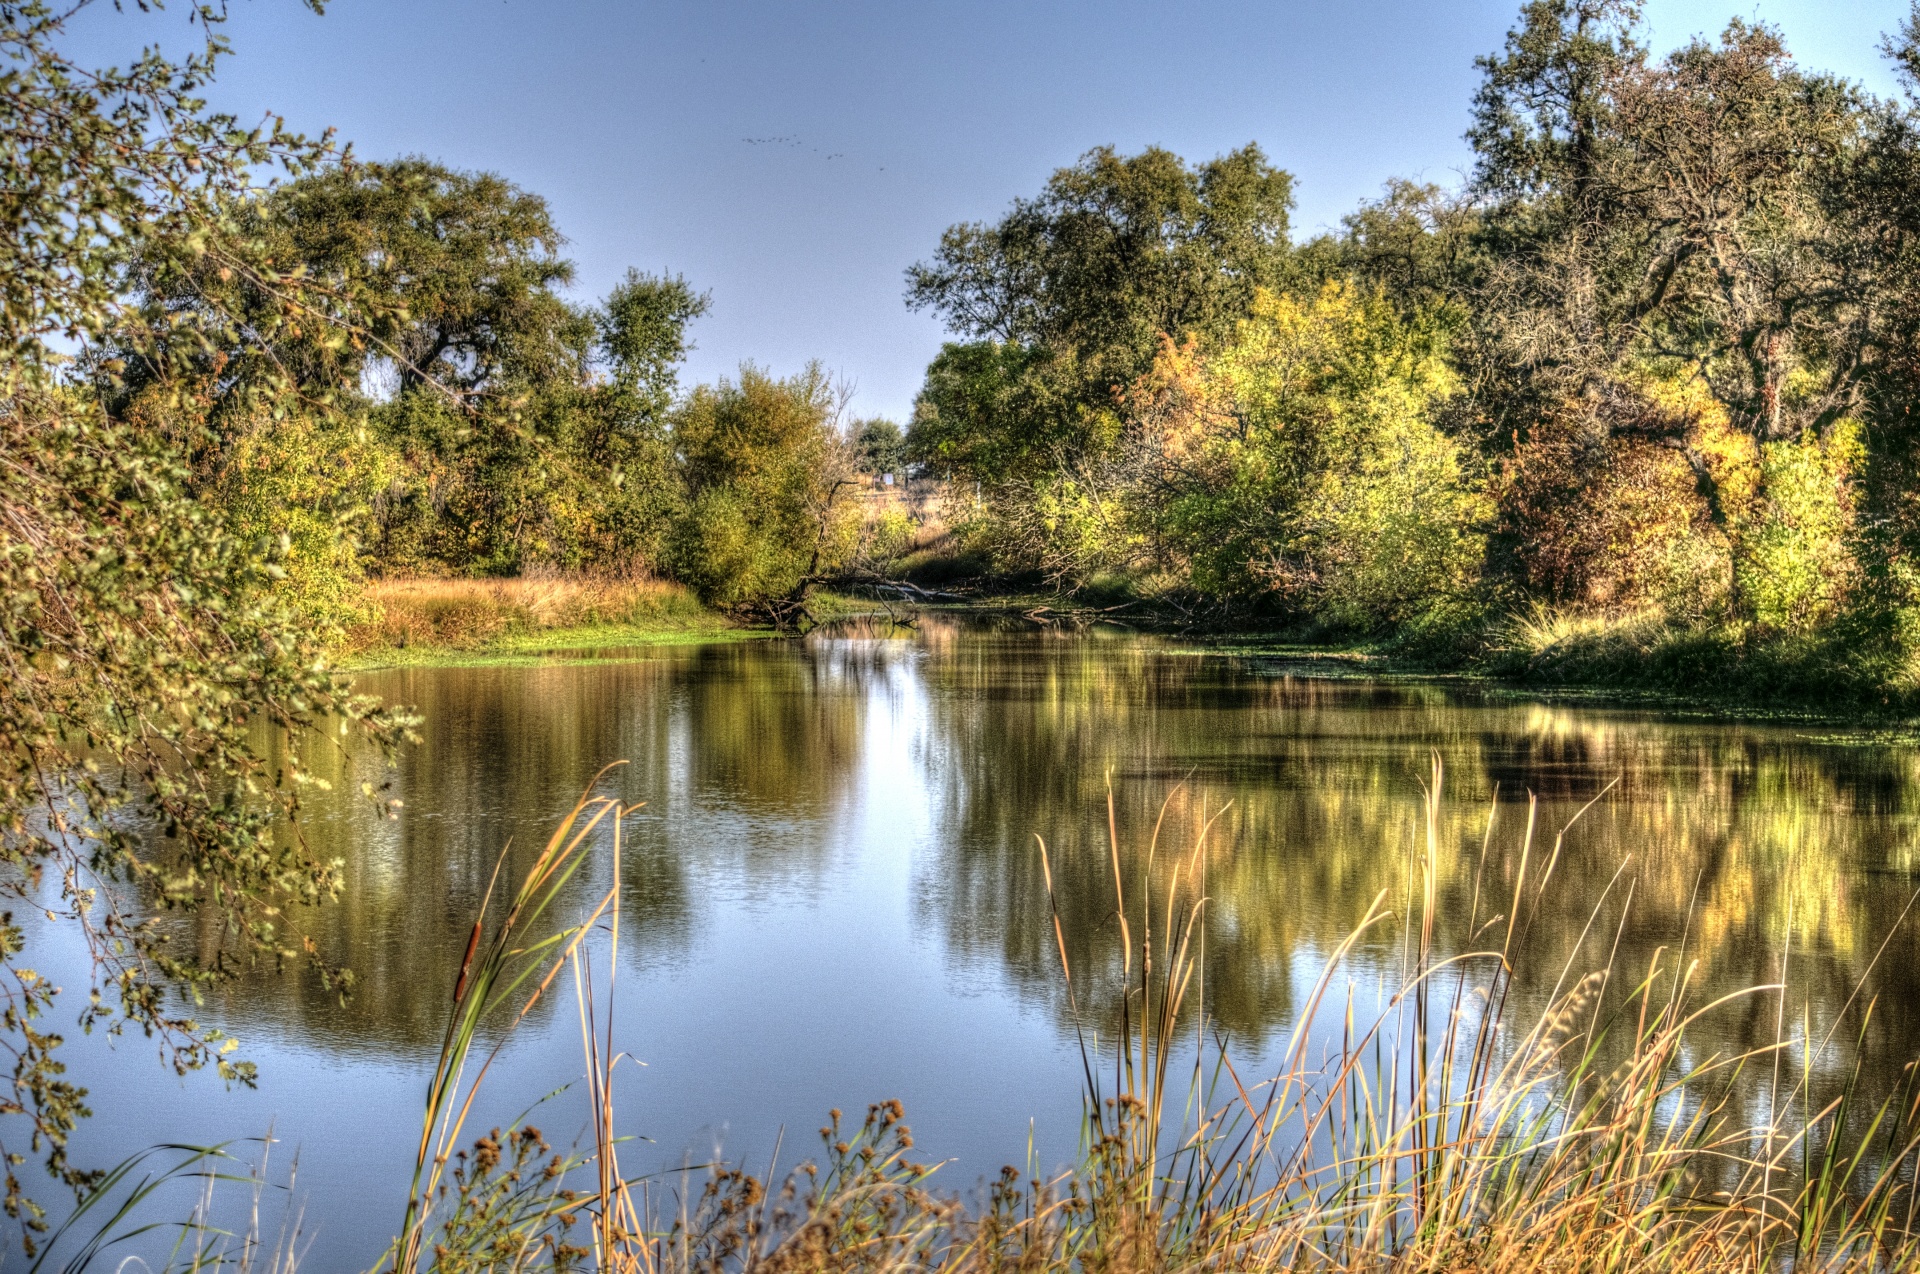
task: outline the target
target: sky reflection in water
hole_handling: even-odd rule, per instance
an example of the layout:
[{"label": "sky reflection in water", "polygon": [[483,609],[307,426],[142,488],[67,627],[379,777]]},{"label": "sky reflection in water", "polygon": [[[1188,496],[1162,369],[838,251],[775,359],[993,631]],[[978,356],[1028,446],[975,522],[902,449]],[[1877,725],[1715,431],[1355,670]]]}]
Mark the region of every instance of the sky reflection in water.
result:
[{"label": "sky reflection in water", "polygon": [[[206,1075],[175,1081],[128,1040],[106,1070],[98,1041],[76,1041],[70,1059],[98,1114],[75,1142],[80,1155],[109,1160],[152,1142],[257,1135],[270,1127],[298,1155],[315,1269],[369,1265],[396,1224],[426,1079],[478,897],[507,838],[523,864],[602,763],[626,758],[605,789],[648,804],[626,832],[618,1043],[645,1066],[622,1070],[623,1129],[653,1140],[628,1152],[630,1170],[735,1155],[764,1166],[784,1131],[783,1162],[810,1153],[827,1110],[899,1096],[926,1154],[955,1157],[949,1187],[963,1189],[1034,1147],[1044,1165],[1073,1156],[1080,1108],[1079,1070],[1033,835],[1052,846],[1067,944],[1083,994],[1118,980],[1103,801],[1111,772],[1129,875],[1169,794],[1166,841],[1185,847],[1198,820],[1222,809],[1209,849],[1206,999],[1244,1074],[1272,1061],[1321,962],[1383,890],[1396,908],[1405,894],[1429,755],[1437,749],[1448,770],[1440,884],[1443,945],[1463,950],[1469,921],[1505,910],[1531,790],[1546,845],[1580,806],[1618,780],[1569,837],[1521,956],[1517,997],[1536,1006],[1567,967],[1646,969],[1658,949],[1687,943],[1705,997],[1775,978],[1789,911],[1793,919],[1792,1011],[1823,1032],[1892,933],[1861,998],[1880,1001],[1866,1035],[1868,1080],[1883,1089],[1920,1050],[1920,938],[1897,920],[1912,894],[1920,761],[1909,748],[1821,741],[1796,728],[1664,721],[1653,715],[1484,699],[1435,687],[1318,680],[1127,635],[968,631],[930,619],[907,638],[834,637],[635,652],[633,659],[520,668],[408,669],[369,674],[363,688],[423,709],[426,739],[391,774],[403,816],[383,823],[355,792],[368,758],[333,758],[335,791],[312,802],[309,836],[346,861],[344,902],[306,920],[325,948],[358,971],[359,992],[344,1008],[302,976],[258,974],[208,1007],[262,1068],[258,1091],[226,1093]],[[582,1069],[572,1005],[565,996],[540,1006],[503,1055],[476,1123],[506,1122]],[[1730,1050],[1772,1038],[1776,1001],[1753,996],[1713,1015],[1701,1040]],[[1352,966],[1363,990],[1391,982],[1401,957],[1396,935],[1383,935]],[[563,1094],[533,1117],[561,1145],[583,1128],[581,1109]],[[605,853],[573,900],[584,907],[609,878]],[[1498,814],[1484,864],[1479,851],[1497,792]],[[1836,1048],[1820,1062],[1834,1076],[1849,1059]]]}]

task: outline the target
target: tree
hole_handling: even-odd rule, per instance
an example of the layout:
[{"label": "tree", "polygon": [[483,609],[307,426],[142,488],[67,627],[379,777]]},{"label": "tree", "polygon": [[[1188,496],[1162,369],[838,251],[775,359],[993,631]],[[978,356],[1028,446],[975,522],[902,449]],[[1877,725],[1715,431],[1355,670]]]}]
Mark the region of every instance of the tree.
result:
[{"label": "tree", "polygon": [[1578,217],[1607,148],[1612,112],[1610,89],[1624,72],[1644,64],[1646,49],[1635,37],[1641,7],[1633,0],[1531,0],[1522,7],[1520,24],[1508,33],[1503,54],[1475,60],[1484,77],[1473,103],[1473,122],[1467,135],[1478,156],[1473,180],[1479,189],[1510,201],[1550,200],[1549,216]]},{"label": "tree", "polygon": [[[231,236],[296,269],[313,298],[292,309],[250,276],[161,257],[145,260],[136,277],[145,299],[141,343],[188,351],[172,358],[115,357],[134,371],[118,394],[121,412],[132,411],[164,386],[170,401],[192,402],[195,411],[143,411],[150,423],[173,429],[192,450],[203,490],[231,491],[254,477],[232,471],[237,458],[271,474],[305,468],[301,447],[337,432],[282,429],[255,408],[254,385],[286,383],[306,409],[355,415],[353,455],[335,468],[343,480],[378,471],[383,483],[333,491],[296,483],[312,502],[288,515],[348,504],[365,511],[363,555],[339,562],[336,577],[349,579],[361,560],[382,571],[511,573],[536,565],[619,569],[657,566],[679,496],[662,424],[687,347],[685,328],[708,304],[681,279],[630,274],[599,310],[571,305],[557,290],[573,278],[545,201],[495,175],[459,173],[417,158],[386,163],[340,163],[235,205]],[[241,330],[219,326],[230,312],[245,316]]]},{"label": "tree", "polygon": [[[1087,447],[1078,410],[1064,397],[1070,390],[1060,373],[1070,356],[1009,342],[979,341],[945,344],[929,366],[907,436],[909,460],[939,475],[996,485],[1057,471]],[[1118,434],[1117,419],[1109,414],[1099,420],[1100,452]]]},{"label": "tree", "polygon": [[[1884,323],[1871,285],[1847,244],[1840,186],[1869,130],[1872,109],[1855,87],[1795,68],[1775,30],[1733,21],[1717,44],[1698,40],[1655,61],[1636,37],[1637,8],[1598,0],[1545,0],[1527,5],[1502,57],[1485,59],[1471,138],[1479,155],[1473,190],[1486,204],[1479,238],[1488,262],[1470,293],[1477,414],[1488,449],[1508,456],[1501,558],[1529,588],[1606,605],[1639,605],[1665,590],[1719,595],[1729,615],[1749,621],[1761,612],[1742,561],[1758,524],[1794,516],[1770,494],[1769,474],[1793,472],[1785,450],[1814,435],[1833,481],[1844,488],[1858,471],[1844,443],[1827,444],[1863,407]],[[1720,565],[1669,589],[1675,554]],[[1674,498],[1698,511],[1676,522],[1667,514]],[[1646,512],[1620,524],[1610,514],[1636,504]]]},{"label": "tree", "polygon": [[1456,330],[1470,330],[1468,310],[1473,289],[1484,279],[1487,263],[1482,214],[1470,197],[1432,184],[1391,179],[1380,199],[1366,203],[1342,220],[1343,235],[1327,246],[1331,275],[1349,274],[1380,288],[1407,313],[1447,314]]},{"label": "tree", "polygon": [[[354,415],[355,460],[337,467],[342,477],[372,468],[387,476],[387,489],[350,503],[369,511],[373,556],[402,564],[442,558],[460,566],[518,561],[555,485],[540,436],[571,425],[574,414],[555,404],[584,382],[594,348],[595,322],[554,291],[573,277],[544,201],[490,174],[462,174],[416,158],[371,165],[346,158],[264,192],[242,192],[227,198],[223,220],[207,230],[229,252],[245,248],[301,283],[293,294],[254,271],[230,269],[222,252],[189,258],[165,251],[143,251],[129,271],[141,308],[117,326],[93,364],[109,375],[102,387],[114,412],[169,431],[188,451],[199,492],[231,491],[250,476],[233,470],[238,457],[265,473],[303,468],[302,446],[327,430],[280,428],[291,410]],[[342,505],[344,492],[303,484],[318,505]],[[350,583],[359,563],[349,554],[335,576]]]},{"label": "tree", "polygon": [[[249,241],[307,282],[308,295],[326,302],[320,313],[294,308],[248,273],[222,270],[219,263],[157,255],[141,261],[140,284],[152,327],[163,333],[211,315],[239,314],[248,328],[206,351],[225,381],[237,385],[269,369],[291,377],[311,395],[357,390],[364,376],[386,363],[400,391],[427,386],[470,401],[506,383],[567,377],[579,361],[585,343],[583,319],[554,290],[572,282],[572,264],[557,254],[562,241],[544,200],[494,175],[459,173],[418,157],[373,164],[347,159],[265,193],[236,200],[233,239]],[[325,319],[349,312],[362,320],[361,330],[344,334]]]},{"label": "tree", "polygon": [[1288,269],[1291,176],[1270,166],[1258,147],[1251,145],[1195,167],[1159,147],[1125,158],[1108,146],[1088,152],[1077,165],[1057,171],[1037,198],[1021,199],[997,225],[961,224],[946,230],[933,260],[908,270],[908,305],[935,311],[965,343],[947,346],[931,369],[915,422],[918,457],[987,483],[1035,474],[1109,447],[1117,440],[1116,396],[1151,363],[1159,337],[1218,334],[1245,313],[1257,289],[1279,285]]},{"label": "tree", "polygon": [[1438,325],[1401,320],[1381,295],[1332,283],[1308,300],[1263,292],[1231,338],[1211,350],[1165,342],[1153,368],[1128,394],[1140,473],[1125,500],[1167,561],[1203,596],[1255,600],[1293,615],[1361,629],[1416,625],[1472,602],[1481,570],[1487,506],[1469,455],[1434,425],[1435,410],[1458,390]]},{"label": "tree", "polygon": [[1829,77],[1807,75],[1794,68],[1775,30],[1734,21],[1718,45],[1696,41],[1655,63],[1633,37],[1631,5],[1542,1],[1528,6],[1503,59],[1487,59],[1471,137],[1479,153],[1474,187],[1491,202],[1484,235],[1503,263],[1478,305],[1503,338],[1501,354],[1550,397],[1584,396],[1596,429],[1683,440],[1680,421],[1662,421],[1623,384],[1641,367],[1701,380],[1744,429],[1762,441],[1787,438],[1845,413],[1856,403],[1861,367],[1859,289],[1848,285],[1832,254],[1834,224],[1826,196],[1841,159],[1856,146],[1867,116],[1858,91]]},{"label": "tree", "polygon": [[794,377],[778,379],[747,363],[735,379],[698,387],[674,413],[672,438],[682,463],[688,503],[673,535],[675,571],[709,603],[786,622],[803,606],[808,589],[848,559],[858,535],[858,511],[840,497],[853,481],[853,458],[837,426],[844,401],[817,364]]},{"label": "tree", "polygon": [[680,276],[651,276],[631,269],[609,296],[596,317],[604,357],[611,368],[614,386],[633,400],[623,408],[623,418],[631,428],[662,421],[676,394],[678,368],[692,348],[685,334],[688,324],[709,311],[710,295],[698,293]]},{"label": "tree", "polygon": [[593,432],[586,440],[583,468],[599,478],[598,519],[604,530],[589,555],[602,566],[656,568],[667,563],[667,536],[684,503],[684,489],[673,452],[668,416],[678,394],[678,369],[691,349],[686,327],[709,309],[710,299],[678,276],[651,276],[631,269],[596,314],[601,359],[610,379],[595,391]]},{"label": "tree", "polygon": [[[325,899],[338,882],[300,837],[298,790],[308,777],[292,750],[271,765],[254,747],[258,726],[304,735],[324,721],[398,743],[409,720],[359,697],[324,661],[325,634],[275,592],[279,545],[239,541],[194,493],[186,455],[171,439],[112,419],[93,386],[66,382],[64,344],[131,330],[114,348],[163,373],[204,354],[202,345],[142,340],[135,272],[159,260],[247,277],[294,312],[318,313],[323,303],[300,275],[231,232],[258,165],[309,172],[326,150],[269,124],[251,131],[206,110],[198,97],[224,47],[212,5],[191,10],[206,39],[201,53],[177,64],[150,50],[128,71],[88,71],[64,52],[74,8],[30,2],[0,6],[0,325],[0,707],[0,855],[10,867],[0,892],[80,931],[97,960],[78,1015],[81,1026],[149,1033],[177,1069],[212,1067],[234,1082],[253,1075],[221,1033],[201,1026],[172,993],[259,958],[299,961],[338,988],[346,977],[285,924],[289,902]],[[97,1174],[66,1159],[67,1135],[86,1113],[85,1092],[60,1077],[60,1034],[45,1021],[61,992],[34,972],[24,930],[0,918],[0,965],[9,991],[0,1045],[12,1058],[0,1151],[6,1166],[5,1209],[32,1235],[45,1225],[18,1173],[32,1147],[56,1178],[83,1190]],[[171,949],[147,909],[201,910],[226,939],[209,959]],[[244,315],[221,315],[217,333],[245,332]],[[93,368],[108,378],[125,369],[102,357]],[[268,401],[286,386],[262,384]]]},{"label": "tree", "polygon": [[883,417],[857,422],[853,430],[852,444],[859,471],[870,474],[902,474],[906,468],[908,455],[905,436],[899,424]]},{"label": "tree", "polygon": [[1881,51],[1895,63],[1905,99],[1879,103],[1871,113],[1861,144],[1848,150],[1826,200],[1840,227],[1833,238],[1836,261],[1850,287],[1871,298],[1857,313],[1872,320],[1862,330],[1862,374],[1867,451],[1861,475],[1865,520],[1876,529],[1868,566],[1877,584],[1866,595],[1890,609],[1920,596],[1920,524],[1920,439],[1914,406],[1920,399],[1920,5],[1914,5],[1899,30],[1884,39]]},{"label": "tree", "polygon": [[667,418],[677,391],[677,371],[690,347],[685,328],[709,306],[684,280],[630,272],[600,308],[580,312],[558,301],[525,307],[550,313],[554,326],[535,326],[515,338],[570,352],[541,371],[510,342],[502,348],[502,376],[460,401],[426,386],[406,387],[370,413],[378,435],[405,457],[410,479],[378,517],[379,555],[390,569],[417,563],[443,570],[509,574],[537,565],[608,570],[659,569],[666,558],[665,538],[681,504],[681,484],[669,440]]}]

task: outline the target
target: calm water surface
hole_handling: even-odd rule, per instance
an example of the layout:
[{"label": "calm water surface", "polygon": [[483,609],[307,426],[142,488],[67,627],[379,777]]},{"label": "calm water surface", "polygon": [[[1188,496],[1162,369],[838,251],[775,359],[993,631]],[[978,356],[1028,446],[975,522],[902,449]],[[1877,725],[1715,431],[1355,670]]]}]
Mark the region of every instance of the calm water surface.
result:
[{"label": "calm water surface", "polygon": [[[1920,939],[1908,920],[1920,834],[1920,756],[1908,748],[1813,736],[1808,729],[1671,720],[1647,713],[1552,706],[1438,688],[1305,678],[1298,667],[1205,655],[1134,635],[964,631],[927,620],[915,634],[640,650],[621,660],[371,673],[362,688],[425,712],[425,740],[388,775],[405,808],[388,822],[352,793],[377,772],[367,757],[319,757],[339,782],[310,806],[308,835],[345,862],[346,898],[308,922],[329,952],[359,972],[359,991],[345,1007],[298,974],[252,977],[206,1009],[261,1067],[258,1090],[227,1092],[213,1078],[164,1074],[140,1041],[74,1044],[72,1060],[98,1114],[77,1140],[78,1155],[110,1160],[152,1142],[275,1134],[283,1165],[295,1153],[314,1270],[364,1268],[395,1229],[423,1095],[468,929],[498,852],[511,837],[523,862],[602,763],[627,759],[603,790],[648,805],[627,827],[616,1043],[638,1061],[619,1080],[628,1169],[666,1168],[723,1154],[760,1164],[809,1154],[827,1109],[901,1097],[923,1152],[952,1159],[949,1185],[961,1190],[1008,1162],[1070,1160],[1079,1134],[1079,1063],[1046,908],[1035,832],[1051,845],[1070,957],[1091,984],[1117,977],[1103,795],[1110,774],[1130,872],[1168,795],[1167,838],[1185,845],[1197,821],[1222,810],[1211,840],[1205,996],[1244,1073],[1274,1059],[1324,959],[1380,893],[1403,900],[1431,753],[1447,766],[1440,889],[1451,948],[1462,948],[1476,882],[1488,897],[1509,893],[1532,793],[1545,849],[1582,804],[1614,785],[1570,832],[1521,956],[1518,996],[1537,1006],[1566,967],[1648,967],[1658,949],[1685,946],[1705,996],[1776,979],[1791,917],[1789,1016],[1825,1032],[1858,984],[1865,988],[1840,1036],[1852,1040],[1866,1003],[1868,1078],[1884,1087],[1920,1049]],[[570,996],[539,1005],[496,1068],[478,1124],[507,1121],[582,1070]],[[1737,1050],[1772,1039],[1778,1000],[1756,995],[1710,1017],[1700,1046]],[[1358,953],[1350,976],[1364,986],[1392,980],[1401,960],[1398,930]],[[581,1133],[582,1107],[562,1094],[532,1116],[559,1145]],[[584,907],[611,879],[605,846],[573,902]],[[1837,1077],[1850,1060],[1838,1047],[1814,1057],[1816,1072]]]}]

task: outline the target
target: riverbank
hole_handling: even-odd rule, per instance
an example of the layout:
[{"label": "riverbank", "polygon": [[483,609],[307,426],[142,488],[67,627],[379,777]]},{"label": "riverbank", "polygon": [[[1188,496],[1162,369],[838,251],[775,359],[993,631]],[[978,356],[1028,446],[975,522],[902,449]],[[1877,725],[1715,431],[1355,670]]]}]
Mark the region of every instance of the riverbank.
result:
[{"label": "riverbank", "polygon": [[[1912,673],[1895,654],[1893,635],[1861,626],[1811,639],[1677,626],[1653,615],[1585,616],[1542,609],[1462,626],[1442,637],[1395,634],[1359,636],[1199,616],[1154,598],[1079,600],[1040,592],[968,597],[905,591],[879,599],[819,593],[809,603],[819,621],[920,610],[1045,629],[1113,625],[1193,640],[1197,649],[1281,662],[1314,676],[1431,679],[1468,684],[1489,691],[1751,717],[1903,724],[1920,715],[1920,695]],[[705,606],[685,587],[668,581],[550,577],[517,579],[425,579],[372,581],[363,596],[372,618],[351,629],[340,659],[345,668],[531,663],[642,646],[747,640],[778,635],[773,628],[748,624]]]},{"label": "riverbank", "polygon": [[350,628],[339,661],[347,668],[535,662],[553,654],[650,645],[726,641],[764,635],[762,631],[743,627],[704,605],[681,585],[659,580],[601,580],[578,577],[498,579],[412,579],[371,581],[362,596],[370,618]]},{"label": "riverbank", "polygon": [[[707,606],[680,583],[652,579],[626,580],[571,576],[496,579],[409,579],[370,581],[359,598],[367,618],[349,627],[335,660],[349,671],[394,667],[536,664],[559,656],[576,660],[634,647],[741,641],[793,634],[766,624],[744,621]],[[832,622],[862,615],[890,615],[884,604],[823,591],[810,595],[807,609],[815,622]]]},{"label": "riverbank", "polygon": [[1517,615],[1484,616],[1442,632],[1357,634],[1265,624],[1243,616],[1197,614],[1159,599],[1117,596],[1078,600],[1057,595],[1010,593],[936,604],[931,610],[1002,617],[1008,623],[1070,628],[1104,623],[1192,641],[1199,650],[1271,661],[1316,677],[1430,680],[1547,700],[1618,704],[1730,717],[1902,725],[1920,717],[1920,679],[1890,625],[1861,620],[1812,636],[1743,631],[1727,626],[1682,626],[1648,613],[1600,617],[1538,608]]}]

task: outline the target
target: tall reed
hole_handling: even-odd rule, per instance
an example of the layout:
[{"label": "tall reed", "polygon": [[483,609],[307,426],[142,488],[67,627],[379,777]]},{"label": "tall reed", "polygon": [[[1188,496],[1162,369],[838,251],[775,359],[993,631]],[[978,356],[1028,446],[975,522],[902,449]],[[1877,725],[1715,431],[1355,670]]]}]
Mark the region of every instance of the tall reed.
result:
[{"label": "tall reed", "polygon": [[[1066,999],[1075,1022],[1087,1095],[1087,1150],[1077,1168],[1051,1177],[1008,1168],[974,1207],[933,1189],[897,1103],[880,1103],[850,1132],[837,1112],[822,1133],[822,1155],[775,1187],[728,1167],[659,1206],[619,1172],[614,1116],[613,942],[600,992],[582,937],[597,924],[618,940],[618,881],[584,922],[537,941],[521,937],[548,907],[596,826],[627,811],[607,798],[582,798],[530,871],[488,943],[477,923],[428,1103],[415,1182],[391,1269],[579,1268],[666,1274],[766,1271],[1079,1271],[1089,1274],[1199,1270],[1408,1271],[1863,1270],[1920,1268],[1914,1221],[1919,1094],[1913,1088],[1863,1110],[1856,1076],[1834,1100],[1809,1110],[1810,1074],[1780,1076],[1791,1039],[1740,1056],[1701,1052],[1691,1029],[1740,995],[1700,1002],[1685,947],[1637,969],[1564,967],[1537,1018],[1511,1021],[1516,959],[1560,860],[1566,829],[1539,855],[1531,801],[1509,895],[1482,900],[1496,807],[1490,808],[1463,950],[1443,955],[1438,890],[1444,773],[1437,757],[1425,782],[1424,814],[1400,914],[1384,892],[1324,964],[1272,1075],[1245,1080],[1206,1020],[1204,982],[1209,832],[1218,813],[1201,818],[1186,849],[1164,852],[1165,805],[1130,880],[1111,791],[1105,816],[1122,989],[1115,1004],[1091,1004],[1069,960],[1049,848],[1037,838]],[[595,1142],[580,1160],[546,1159],[537,1185],[490,1187],[507,1153],[493,1134],[465,1160],[454,1149],[486,1064],[463,1090],[460,1079],[481,1021],[530,983],[542,995],[563,965],[574,970]],[[1341,984],[1361,946],[1386,947],[1399,924],[1401,983],[1369,1020]],[[1767,1117],[1744,1123],[1732,1095],[1738,1074],[1772,1073]],[[571,1245],[564,1234],[586,1217],[591,1242]],[[1740,994],[1783,997],[1778,983]]]},{"label": "tall reed", "polygon": [[[1220,811],[1200,816],[1184,849],[1164,850],[1169,797],[1130,876],[1111,790],[1105,812],[1120,988],[1102,998],[1071,964],[1050,849],[1036,837],[1065,997],[1079,1038],[1087,1117],[1081,1162],[1056,1175],[1008,1167],[974,1204],[935,1187],[896,1102],[877,1102],[853,1128],[833,1111],[818,1156],[774,1186],[724,1164],[669,1191],[622,1174],[614,1078],[622,1052],[615,1017],[622,820],[636,808],[587,789],[516,884],[503,881],[504,851],[467,942],[428,1094],[399,1232],[379,1267],[388,1273],[594,1269],[629,1274],[906,1274],[1155,1274],[1188,1270],[1499,1274],[1571,1271],[1856,1271],[1920,1269],[1915,1173],[1920,1164],[1920,1083],[1874,1100],[1853,1073],[1830,1101],[1813,1098],[1812,1067],[1865,994],[1858,988],[1823,1039],[1788,1024],[1783,936],[1780,982],[1707,1001],[1695,993],[1696,956],[1661,949],[1642,968],[1561,966],[1537,1016],[1515,1013],[1516,966],[1560,861],[1567,828],[1536,854],[1537,807],[1529,801],[1510,889],[1497,899],[1484,887],[1498,804],[1490,808],[1467,916],[1446,916],[1439,889],[1444,771],[1435,758],[1398,913],[1384,891],[1323,965],[1270,1075],[1244,1078],[1208,1021],[1204,988],[1209,835]],[[581,1033],[592,1144],[560,1154],[525,1120],[467,1139],[478,1095],[512,1033],[565,970],[570,973]],[[222,1151],[173,1146],[175,1161],[131,1158],[57,1232],[35,1268],[85,1269],[158,1227],[140,1216],[171,1181],[237,1179]],[[163,1268],[294,1270],[298,1224],[264,1243],[258,1225],[227,1247],[201,1206],[185,1224]],[[1700,1019],[1750,996],[1769,997],[1778,1038],[1751,1053],[1716,1055],[1692,1034]],[[575,921],[561,919],[561,902],[597,842],[610,847],[609,885]],[[1399,981],[1375,1012],[1362,1012],[1352,971],[1359,954],[1389,964],[1398,945]],[[1765,1113],[1743,1118],[1736,1078],[1765,1076]]]},{"label": "tall reed", "polygon": [[[503,851],[468,939],[452,998],[445,1038],[429,1083],[420,1138],[400,1231],[383,1264],[390,1271],[527,1268],[538,1261],[563,1270],[592,1254],[599,1269],[619,1268],[618,1255],[640,1232],[619,1174],[612,1135],[612,1010],[607,1008],[604,1047],[590,1019],[595,1003],[581,951],[586,938],[609,916],[617,943],[619,835],[623,819],[637,807],[591,794],[610,767],[603,768],[558,826],[510,896],[502,896]],[[583,1163],[553,1155],[535,1127],[517,1124],[504,1138],[497,1128],[463,1149],[467,1122],[490,1069],[521,1022],[567,967],[573,970],[589,1067],[589,1094],[595,1104],[596,1151],[585,1163],[596,1170],[596,1189],[588,1195],[568,1189],[563,1180]],[[604,822],[612,828],[613,883],[583,921],[542,933],[564,890],[586,861],[585,846]],[[564,1237],[583,1213],[596,1217],[591,1251],[567,1242]],[[483,1027],[500,1022],[497,1039],[467,1079]],[[498,903],[503,909],[491,926],[489,913]]]}]

